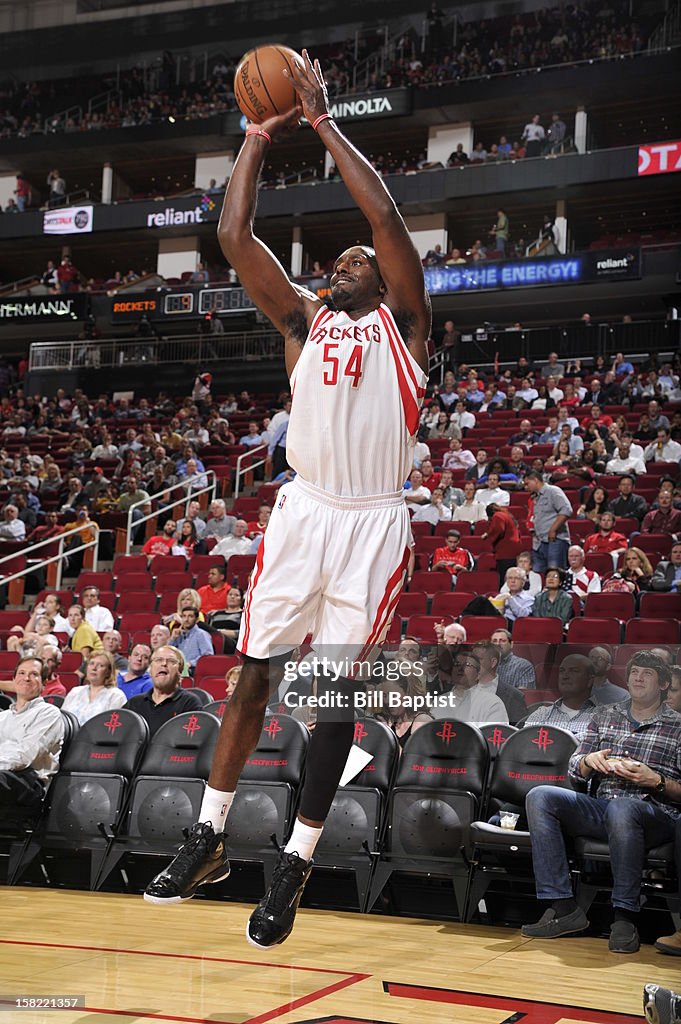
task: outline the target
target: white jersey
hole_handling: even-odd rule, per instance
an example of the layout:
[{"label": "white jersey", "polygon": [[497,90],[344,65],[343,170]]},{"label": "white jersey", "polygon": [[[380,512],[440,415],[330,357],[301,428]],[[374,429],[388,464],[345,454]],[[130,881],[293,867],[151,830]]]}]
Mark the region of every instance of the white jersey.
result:
[{"label": "white jersey", "polygon": [[334,312],[323,306],[314,318],[305,344],[291,377],[292,406],[287,436],[287,461],[305,481],[335,496],[360,497],[399,493],[412,468],[415,437],[428,378],[409,351],[398,330],[391,311],[384,305],[355,321],[344,312]]}]

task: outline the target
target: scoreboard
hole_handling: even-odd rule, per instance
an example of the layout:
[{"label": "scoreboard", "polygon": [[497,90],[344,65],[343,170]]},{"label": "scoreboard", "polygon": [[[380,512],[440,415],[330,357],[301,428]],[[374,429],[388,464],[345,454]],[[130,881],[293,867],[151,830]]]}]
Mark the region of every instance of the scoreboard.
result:
[{"label": "scoreboard", "polygon": [[112,298],[111,317],[113,323],[128,322],[137,322],[143,313],[153,320],[196,320],[213,313],[221,317],[231,314],[250,311],[256,308],[243,288],[223,286],[224,287],[189,287],[181,291],[167,291],[161,288],[153,292],[132,294],[120,293]]}]

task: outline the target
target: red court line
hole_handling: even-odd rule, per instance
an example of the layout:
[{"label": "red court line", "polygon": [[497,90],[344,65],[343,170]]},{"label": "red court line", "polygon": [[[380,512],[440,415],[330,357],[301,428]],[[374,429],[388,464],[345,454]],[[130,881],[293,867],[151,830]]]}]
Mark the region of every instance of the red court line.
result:
[{"label": "red court line", "polygon": [[508,1010],[512,1013],[523,1012],[528,1016],[527,1024],[554,1024],[563,1018],[581,1019],[591,1024],[640,1024],[641,1017],[614,1012],[594,1010],[588,1007],[539,1001],[530,999],[514,998],[424,986],[395,983],[383,981],[383,987],[385,992],[391,996],[490,1009]]},{"label": "red court line", "polygon": [[306,1005],[312,1002],[316,1001],[372,976],[367,974],[354,974],[342,980],[320,989],[316,990],[309,994],[298,998],[272,1010],[247,1020],[242,1024],[263,1024],[277,1017]]},{"label": "red court line", "polygon": [[369,975],[357,975],[352,972],[340,970],[280,963],[186,954],[179,954],[166,952],[138,950],[115,947],[97,947],[74,944],[40,942],[36,941],[0,939],[0,944],[7,944],[33,947],[67,949],[158,957],[183,959],[251,966],[268,967],[298,971],[317,973],[341,975],[354,981]]},{"label": "red court line", "polygon": [[[214,1018],[202,1018],[172,1015],[160,1014],[137,1009],[127,1010],[87,1006],[80,1006],[76,1009],[92,1013],[97,1013],[130,1018],[136,1020],[142,1017],[156,1020],[178,1022],[182,1024],[236,1024],[236,1022],[231,1022]],[[0,1000],[0,1005],[10,1004],[15,1005],[11,1000]]]}]

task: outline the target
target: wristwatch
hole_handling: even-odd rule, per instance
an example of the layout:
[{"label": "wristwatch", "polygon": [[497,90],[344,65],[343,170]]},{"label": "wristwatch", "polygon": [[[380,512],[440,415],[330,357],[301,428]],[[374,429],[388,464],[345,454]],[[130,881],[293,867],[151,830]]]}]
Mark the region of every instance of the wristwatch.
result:
[{"label": "wristwatch", "polygon": [[655,785],[653,791],[656,795],[663,796],[665,795],[666,787],[666,778],[662,772],[656,770],[660,777],[660,782]]}]

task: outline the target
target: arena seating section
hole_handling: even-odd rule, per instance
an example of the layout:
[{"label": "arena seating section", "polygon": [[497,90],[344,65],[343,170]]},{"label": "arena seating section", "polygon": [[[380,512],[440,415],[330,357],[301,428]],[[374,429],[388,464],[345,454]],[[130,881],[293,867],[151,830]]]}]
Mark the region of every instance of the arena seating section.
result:
[{"label": "arena seating section", "polygon": [[[358,721],[354,741],[374,754],[373,766],[338,793],[319,852],[319,867],[350,870],[356,878],[358,908],[370,910],[395,870],[452,880],[460,917],[470,917],[491,880],[529,875],[527,833],[518,832],[514,848],[504,831],[486,823],[489,815],[504,801],[522,803],[527,789],[510,781],[517,766],[533,766],[533,785],[546,775],[564,785],[568,757],[576,743],[567,733],[547,727],[555,742],[540,755],[536,726],[517,729],[497,722],[478,728],[458,722],[453,730],[440,720],[414,734],[401,757],[392,732],[369,717]],[[102,715],[77,731],[71,721],[60,768],[35,831],[9,835],[10,881],[19,881],[38,857],[45,866],[47,851],[88,852],[91,887],[108,886],[126,860],[170,853],[198,811],[220,717],[224,714],[225,672],[240,660],[223,652],[222,637],[213,636],[214,653],[199,660],[194,676],[182,683],[200,692],[205,709],[195,718],[205,729],[182,731],[187,715],[168,723],[151,740],[135,714],[125,711],[126,729],[114,740],[105,729]],[[557,669],[566,653],[606,642],[613,652],[612,682],[622,685],[631,647],[665,645],[679,659],[681,595],[644,593],[640,598],[618,593],[590,595],[583,609],[574,601],[574,616],[565,633],[558,619],[522,619],[514,630],[514,652],[534,663],[537,690],[524,692],[529,706],[557,698]],[[270,833],[282,842],[294,818],[307,747],[307,730],[280,706],[266,720],[260,745],[246,766],[233,814],[235,859],[273,865]],[[472,597],[496,595],[500,583],[492,550],[480,527],[458,522],[462,543],[476,558],[476,568],[455,581],[447,573],[430,571],[430,558],[451,524],[414,524],[416,566],[411,584],[400,598],[387,641],[392,650],[406,634],[432,645],[435,622],[463,622],[470,641],[487,638],[503,620],[460,615]],[[176,608],[179,589],[204,585],[215,555],[156,557],[148,567],[145,556],[116,554],[110,570],[85,571],[59,593],[67,607],[89,583],[97,585],[123,636],[123,651],[148,640],[151,627]],[[479,417],[462,441],[464,449],[510,455],[509,439],[526,417],[537,431],[548,425],[545,411],[499,411]],[[249,481],[251,493],[231,502],[232,477],[241,446],[223,448],[209,444],[197,450],[206,467],[215,470],[230,511],[255,519],[260,503],[273,504],[277,486]],[[636,520],[620,520],[614,526],[645,550],[653,565],[670,554],[671,535],[639,535]],[[19,656],[4,649],[12,626],[26,624],[29,610],[8,608],[0,614],[0,679],[9,679]],[[52,455],[66,476],[70,469],[69,435],[54,432],[28,438],[31,453]],[[235,437],[246,434],[248,421],[270,415],[275,395],[257,395],[254,410],[228,416]],[[651,463],[635,490],[653,502],[662,475],[679,476],[679,465]],[[520,488],[511,492],[510,509],[520,525],[523,550],[532,548],[526,527],[528,492]],[[227,565],[228,580],[246,587],[255,556],[232,557]],[[67,690],[79,682],[80,655],[65,650],[59,675]],[[622,414],[634,435],[646,405],[604,408],[612,417]],[[138,418],[107,420],[115,443],[121,443],[129,426],[142,429]],[[119,461],[85,460],[79,469],[84,483],[99,465],[112,477]],[[97,517],[102,530],[123,530],[126,516],[113,510]],[[576,514],[584,479],[568,477],[562,484]],[[588,555],[585,564],[605,576],[613,571],[611,555]],[[595,529],[590,521],[575,518],[569,522],[573,538],[581,541]],[[428,442],[436,471],[450,442],[445,439]],[[28,442],[8,435],[2,440],[10,457]],[[527,457],[548,457],[552,446],[536,445]],[[44,497],[42,511],[60,507],[60,497]],[[168,751],[191,748],[178,767]],[[170,416],[154,414],[150,422],[159,431]],[[601,476],[595,480],[614,491],[618,479]],[[170,798],[177,813],[169,824],[164,810]],[[104,745],[112,755],[107,761],[93,756]],[[464,471],[454,471],[454,485],[462,485]],[[676,408],[668,402],[662,410],[671,417]]]}]

